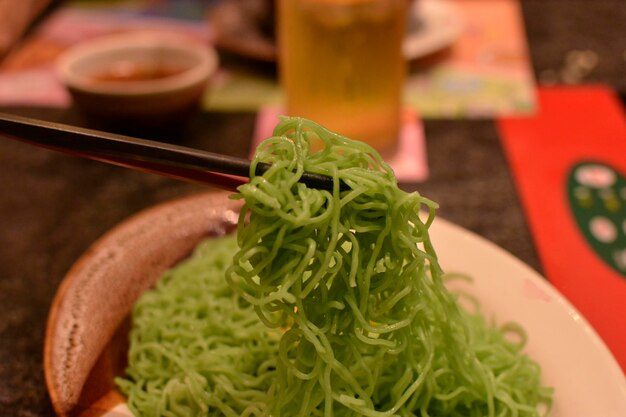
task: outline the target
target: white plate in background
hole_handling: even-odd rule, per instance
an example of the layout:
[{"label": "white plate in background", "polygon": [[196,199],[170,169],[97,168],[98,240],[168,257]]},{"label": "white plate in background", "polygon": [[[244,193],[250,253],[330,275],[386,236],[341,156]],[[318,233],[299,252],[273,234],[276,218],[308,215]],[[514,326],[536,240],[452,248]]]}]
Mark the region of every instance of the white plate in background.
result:
[{"label": "white plate in background", "polygon": [[406,37],[403,48],[405,57],[410,60],[417,59],[439,51],[452,45],[461,34],[463,30],[463,26],[462,19],[453,4],[447,0],[416,0],[411,7]]}]

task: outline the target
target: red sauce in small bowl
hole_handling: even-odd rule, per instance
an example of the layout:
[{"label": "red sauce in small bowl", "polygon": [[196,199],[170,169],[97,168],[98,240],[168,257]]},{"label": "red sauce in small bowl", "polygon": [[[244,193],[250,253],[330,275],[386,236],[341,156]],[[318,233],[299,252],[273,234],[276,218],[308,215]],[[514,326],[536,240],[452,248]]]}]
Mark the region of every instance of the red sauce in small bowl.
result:
[{"label": "red sauce in small bowl", "polygon": [[92,81],[99,83],[112,82],[146,81],[164,79],[182,73],[186,69],[172,65],[165,65],[161,64],[156,66],[150,65],[137,64],[124,61],[113,65],[109,68],[103,71],[97,73],[91,76]]}]

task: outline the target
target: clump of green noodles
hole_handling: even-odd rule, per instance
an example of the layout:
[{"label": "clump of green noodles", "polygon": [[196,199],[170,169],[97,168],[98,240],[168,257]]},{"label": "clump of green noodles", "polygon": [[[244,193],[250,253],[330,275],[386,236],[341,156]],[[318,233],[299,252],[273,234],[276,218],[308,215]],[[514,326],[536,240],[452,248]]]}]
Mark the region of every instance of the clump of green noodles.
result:
[{"label": "clump of green noodles", "polygon": [[[333,133],[306,119],[283,118],[270,138],[260,144],[250,172],[259,161],[272,164],[270,169],[240,188],[237,197],[245,200],[236,235],[240,247],[227,274],[228,283],[252,306],[265,326],[283,330],[276,359],[276,374],[268,395],[268,410],[272,417],[319,416],[537,416],[539,405],[550,403],[551,390],[541,386],[539,366],[522,354],[520,345],[508,341],[500,331],[485,324],[479,315],[465,314],[443,284],[443,275],[427,231],[434,218],[437,205],[417,193],[406,193],[398,188],[392,171],[371,147]],[[333,191],[310,189],[297,181],[304,171],[328,175],[334,179]],[[310,148],[311,141],[323,141],[322,150],[313,153]],[[351,189],[341,192],[340,181]]]},{"label": "clump of green noodles", "polygon": [[[244,417],[349,416],[444,416],[473,417],[536,416],[550,404],[551,390],[540,385],[540,366],[523,354],[524,332],[511,323],[500,327],[486,322],[477,308],[462,310],[456,298],[467,294],[450,294],[443,285],[444,277],[427,233],[437,205],[416,193],[408,194],[398,189],[392,172],[369,146],[340,137],[311,122],[296,118],[286,118],[276,127],[275,136],[262,143],[254,162],[272,162],[272,169],[241,188],[238,197],[245,200],[236,237],[210,239],[201,244],[191,258],[166,273],[154,290],[143,295],[134,308],[127,376],[117,381],[135,416],[240,416]],[[336,185],[333,191],[312,190],[296,181],[304,170],[333,176]],[[322,140],[326,147],[314,154],[309,151],[309,140]],[[339,180],[350,186],[350,191],[339,191]],[[424,221],[417,215],[424,208]]]},{"label": "clump of green noodles", "polygon": [[117,380],[118,386],[127,396],[130,409],[137,416],[254,416],[266,415],[272,384],[275,379],[275,366],[279,335],[272,333],[260,322],[251,307],[229,288],[224,279],[224,274],[236,249],[235,236],[207,240],[198,246],[192,257],[163,275],[155,289],[144,294],[134,307],[126,378]]}]

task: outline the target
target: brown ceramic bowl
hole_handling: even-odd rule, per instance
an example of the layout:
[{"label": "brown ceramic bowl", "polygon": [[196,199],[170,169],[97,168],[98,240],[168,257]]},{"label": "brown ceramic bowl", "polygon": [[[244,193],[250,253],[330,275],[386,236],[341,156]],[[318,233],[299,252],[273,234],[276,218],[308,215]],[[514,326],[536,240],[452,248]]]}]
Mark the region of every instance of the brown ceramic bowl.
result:
[{"label": "brown ceramic bowl", "polygon": [[178,120],[196,108],[207,87],[207,82],[216,70],[218,62],[217,54],[212,47],[183,36],[150,32],[129,32],[101,37],[81,43],[65,52],[57,61],[57,71],[60,79],[66,86],[77,106],[89,115],[108,121],[117,121],[146,124],[164,123]]},{"label": "brown ceramic bowl", "polygon": [[44,354],[44,368],[47,387],[56,413],[61,416],[98,416],[107,412],[111,415],[126,415],[122,411],[110,413],[115,405],[125,403],[125,399],[115,389],[112,378],[122,374],[126,364],[128,318],[133,305],[141,293],[153,286],[162,273],[189,255],[200,240],[210,236],[220,236],[233,230],[238,217],[239,203],[229,200],[227,193],[209,193],[196,195],[159,205],[135,215],[111,230],[94,244],[75,264],[64,279],[52,304],[46,332]]}]

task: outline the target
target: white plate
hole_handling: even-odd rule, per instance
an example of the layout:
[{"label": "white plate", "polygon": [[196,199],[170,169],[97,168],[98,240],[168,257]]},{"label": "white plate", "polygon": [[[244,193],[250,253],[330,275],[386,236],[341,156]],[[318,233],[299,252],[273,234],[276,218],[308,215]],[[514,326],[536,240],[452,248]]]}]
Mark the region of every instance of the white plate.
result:
[{"label": "white plate", "polygon": [[[544,279],[533,270],[508,253],[482,238],[442,219],[437,219],[432,226],[431,236],[445,271],[469,273],[475,280],[472,284],[460,283],[480,300],[484,313],[500,322],[513,321],[520,323],[528,333],[527,353],[541,364],[544,374],[544,383],[556,389],[551,417],[626,417],[626,378],[602,341],[575,309]],[[50,372],[57,359],[64,365],[68,357],[64,349],[63,332],[54,329],[74,328],[73,337],[85,348],[91,346],[90,323],[105,309],[102,304],[113,303],[111,308],[120,310],[115,319],[107,315],[107,320],[120,320],[132,303],[131,290],[138,286],[129,282],[133,272],[145,288],[152,279],[141,276],[147,267],[153,267],[160,262],[164,265],[170,263],[166,258],[178,249],[183,254],[208,231],[221,229],[219,224],[235,222],[234,203],[227,200],[226,195],[206,194],[170,202],[138,214],[109,232],[86,253],[67,276],[55,301],[48,329],[46,352],[47,376],[53,399],[60,399],[61,388]],[[105,407],[108,417],[130,415],[125,405],[113,403],[114,408]],[[111,288],[121,293],[95,304],[89,302],[87,295],[105,293],[111,295]],[[128,307],[114,307],[124,297]],[[91,335],[103,333],[101,327]]]},{"label": "white plate", "polygon": [[[417,0],[410,6],[407,31],[403,47],[405,57],[410,60],[426,56],[449,46],[461,35],[463,28],[462,19],[451,1],[447,0]],[[277,50],[274,36],[269,36],[263,32],[258,23],[242,17],[246,15],[241,9],[239,2],[221,2],[209,12],[209,21],[214,27],[217,45],[222,49],[253,59],[270,62],[276,61]]]},{"label": "white plate", "polygon": [[418,0],[411,5],[409,25],[403,47],[404,54],[407,59],[416,59],[433,53],[443,49],[449,46],[461,35],[463,28],[462,20],[452,3],[446,0]]},{"label": "white plate", "polygon": [[556,388],[551,417],[583,416],[588,417],[626,417],[626,378],[608,349],[586,321],[567,300],[542,277],[521,261],[492,243],[464,229],[438,218],[433,224],[431,235],[442,266],[448,272],[461,272],[470,274],[475,281],[466,288],[480,300],[485,314],[493,314],[498,322],[515,321],[521,324],[528,333],[527,353],[541,364],[546,385]]}]

